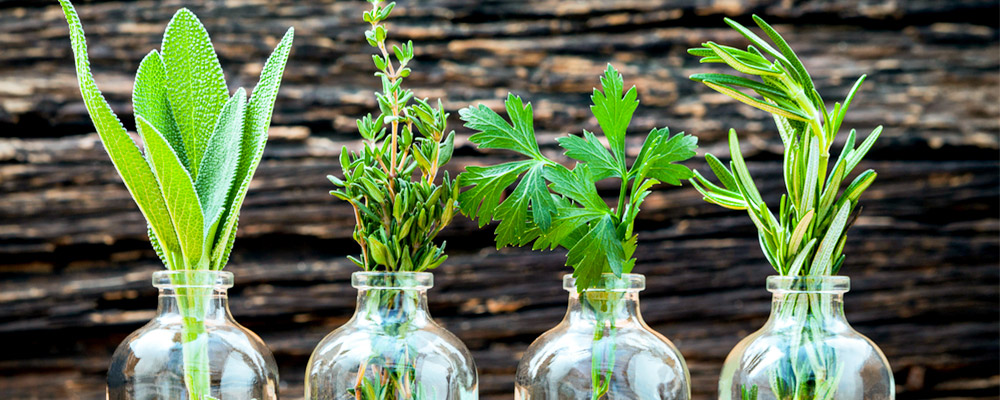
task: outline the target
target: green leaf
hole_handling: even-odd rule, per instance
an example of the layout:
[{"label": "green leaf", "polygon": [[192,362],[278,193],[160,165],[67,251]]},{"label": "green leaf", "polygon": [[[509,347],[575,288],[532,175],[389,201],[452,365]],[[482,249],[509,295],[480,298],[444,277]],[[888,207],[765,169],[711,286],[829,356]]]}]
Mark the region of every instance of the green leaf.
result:
[{"label": "green leaf", "polygon": [[264,65],[258,82],[251,95],[246,107],[241,140],[240,160],[234,178],[234,184],[227,197],[227,206],[222,217],[212,255],[213,267],[220,270],[227,262],[236,233],[238,216],[251,180],[262,157],[272,113],[286,63],[290,53],[295,31],[289,28]]},{"label": "green leaf", "polygon": [[799,276],[803,265],[811,253],[816,244],[817,239],[814,238],[807,242],[804,246],[798,253],[791,264],[789,265],[788,269],[782,272],[783,275],[790,276]]},{"label": "green leaf", "polygon": [[839,108],[835,108],[834,119],[833,117],[831,132],[835,135],[839,130],[847,111],[851,104],[855,95],[859,91],[861,86],[866,79],[866,75],[862,75],[855,83],[849,92],[843,104]]},{"label": "green leaf", "polygon": [[725,23],[727,24],[742,35],[752,43],[774,57],[780,60],[786,61],[784,55],[775,49],[768,43],[741,24],[729,18],[724,18]]},{"label": "green leaf", "polygon": [[617,277],[621,275],[625,258],[625,251],[621,240],[619,239],[611,216],[607,215],[590,224],[590,231],[572,247],[567,254],[567,265],[574,268],[573,276],[577,279],[577,287],[578,291],[591,287],[594,282],[599,279],[606,269],[606,265]]},{"label": "green leaf", "polygon": [[104,147],[128,190],[148,223],[151,230],[166,253],[180,253],[180,246],[166,204],[154,174],[149,165],[102,95],[95,82],[89,66],[85,36],[79,17],[69,0],[59,0],[69,27],[78,81],[84,102]]},{"label": "green leaf", "polygon": [[496,218],[496,213],[504,190],[514,182],[519,176],[538,162],[531,160],[504,163],[488,167],[468,166],[465,171],[458,176],[458,185],[463,187],[473,186],[459,195],[459,201],[462,213],[469,217],[478,221],[480,227],[484,226]]},{"label": "green leaf", "polygon": [[207,32],[196,16],[189,9],[182,8],[175,13],[164,34],[162,44],[162,58],[167,74],[169,103],[182,136],[189,169],[192,175],[196,175],[210,136],[206,133],[213,131],[217,116],[229,97],[225,79],[219,61]]},{"label": "green leaf", "polygon": [[602,131],[607,138],[613,153],[623,169],[625,157],[624,151],[625,145],[625,136],[633,114],[638,105],[637,92],[634,86],[623,94],[624,86],[622,75],[609,63],[601,80],[603,93],[595,88],[591,98],[593,104],[590,109],[601,127]]},{"label": "green leaf", "polygon": [[688,167],[675,163],[687,160],[696,155],[697,138],[681,132],[660,143],[652,154],[647,158],[645,171],[643,175],[671,185],[680,185],[681,181],[693,177],[693,173]]},{"label": "green leaf", "polygon": [[501,221],[496,230],[496,240],[498,248],[509,245],[522,246],[535,239],[535,235],[526,235],[530,227],[526,212],[531,211],[532,223],[537,225],[542,231],[549,229],[551,222],[551,216],[555,211],[555,205],[547,188],[543,176],[543,164],[535,163],[525,173],[521,181],[509,197],[502,202],[496,210],[496,218]]},{"label": "green leaf", "polygon": [[726,189],[738,192],[738,188],[735,182],[735,178],[728,168],[717,158],[711,154],[706,154],[705,158],[710,168]]},{"label": "green leaf", "polygon": [[553,191],[566,197],[578,203],[584,207],[601,212],[610,212],[610,208],[600,196],[594,183],[597,179],[593,175],[588,164],[578,164],[571,170],[561,165],[555,165],[544,169],[544,177],[551,182],[551,186]]},{"label": "green leaf", "polygon": [[[198,174],[195,179],[195,186],[205,215],[206,229],[218,223],[223,213],[228,195],[232,187],[241,153],[240,142],[244,120],[246,94],[244,88],[239,88],[236,93],[225,105],[220,113],[212,135],[207,143],[207,147],[200,165]],[[206,237],[210,246],[214,238],[214,232],[206,232]]]},{"label": "green leaf", "polygon": [[[869,169],[861,173],[845,190],[842,199],[845,199],[853,203],[857,201],[862,193],[868,188],[878,175],[873,170]],[[838,202],[838,204],[842,204],[842,202]]]},{"label": "green leaf", "polygon": [[[559,246],[570,249],[582,238],[585,233],[589,232],[588,225],[594,221],[609,214],[598,210],[570,206],[557,208],[553,222],[549,230],[542,232],[533,245],[533,250],[550,249],[554,249]],[[577,236],[578,232],[582,232]]]},{"label": "green leaf", "polygon": [[145,56],[141,62],[135,78],[132,97],[133,101],[134,115],[142,116],[165,137],[184,165],[190,169],[184,148],[183,140],[174,118],[168,97],[168,82],[162,58],[156,50],[152,50]]},{"label": "green leaf", "polygon": [[470,106],[459,111],[461,119],[465,122],[465,126],[479,132],[469,137],[470,141],[485,149],[504,149],[514,151],[535,159],[543,159],[534,135],[533,120],[533,113],[530,103],[524,105],[520,97],[510,94],[505,104],[511,123],[509,124],[498,114],[482,104],[477,107]]},{"label": "green leaf", "polygon": [[[756,15],[751,16],[757,24],[771,39],[784,56],[787,61],[794,69],[798,76],[799,83],[802,84],[806,93],[810,93],[814,88],[813,83],[809,74],[795,53],[783,38],[768,24],[761,18]],[[817,106],[822,107],[822,103],[817,104]]]},{"label": "green leaf", "polygon": [[764,75],[773,76],[781,75],[781,71],[769,64],[748,62],[744,59],[735,57],[730,51],[721,47],[713,42],[706,42],[704,46],[711,48],[720,59],[735,70],[746,74],[758,76]]},{"label": "green leaf", "polygon": [[142,117],[136,117],[138,129],[146,145],[149,157],[154,167],[154,172],[165,199],[169,199],[166,205],[172,222],[177,232],[186,265],[184,269],[208,269],[207,259],[203,259],[205,222],[199,199],[192,178],[166,140],[159,132]]},{"label": "green leaf", "polygon": [[556,139],[560,146],[566,150],[566,156],[579,161],[587,163],[595,181],[611,177],[622,177],[621,165],[613,157],[599,140],[591,132],[584,130],[584,137],[582,138],[574,135],[570,135]]},{"label": "green leaf", "polygon": [[835,248],[843,232],[850,214],[851,204],[844,204],[839,210],[831,223],[817,249],[809,270],[809,275],[830,275]]},{"label": "green leaf", "polygon": [[850,173],[860,162],[872,147],[882,132],[882,126],[880,125],[874,129],[858,148],[848,154],[847,159],[847,165],[845,169],[845,175]]},{"label": "green leaf", "polygon": [[779,88],[756,81],[742,77],[725,74],[709,73],[695,74],[690,76],[690,79],[699,82],[712,82],[718,85],[734,86],[738,86],[751,89],[763,96],[774,98],[782,98],[788,99],[786,93]]},{"label": "green leaf", "polygon": [[805,236],[815,214],[814,209],[809,209],[798,222],[793,231],[788,242],[788,250],[790,253],[794,253],[798,251],[798,247]]},{"label": "green leaf", "polygon": [[740,91],[724,85],[720,85],[710,81],[704,81],[705,85],[717,91],[733,98],[743,103],[770,113],[782,116],[793,120],[804,121],[808,121],[812,119],[801,112],[801,111],[768,103],[763,102],[753,97],[747,95]]}]

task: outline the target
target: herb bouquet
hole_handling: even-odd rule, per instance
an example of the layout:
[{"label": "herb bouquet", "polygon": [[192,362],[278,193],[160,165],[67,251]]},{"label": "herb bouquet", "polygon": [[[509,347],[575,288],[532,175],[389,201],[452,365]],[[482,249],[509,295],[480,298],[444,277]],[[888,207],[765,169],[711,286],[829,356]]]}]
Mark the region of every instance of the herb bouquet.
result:
[{"label": "herb bouquet", "polygon": [[269,350],[257,336],[233,321],[226,303],[226,288],[232,286],[232,273],[223,272],[236,235],[238,215],[251,178],[261,158],[274,103],[293,36],[290,28],[265,64],[259,82],[248,100],[243,87],[230,96],[218,59],[204,27],[191,12],[183,8],[176,13],[165,31],[161,50],[148,52],[138,68],[133,91],[133,104],[138,133],[145,147],[141,152],[98,90],[89,66],[85,38],[80,19],[69,0],[60,0],[69,27],[79,83],[84,101],[106,151],[148,223],[149,239],[168,271],[154,273],[153,282],[160,290],[158,317],[126,339],[116,350],[108,376],[108,399],[276,399],[277,370]]},{"label": "herb bouquet", "polygon": [[381,113],[376,118],[369,114],[357,121],[363,147],[355,153],[343,148],[339,156],[344,178],[328,177],[336,187],[330,194],[352,205],[356,221],[353,237],[361,247],[361,256],[348,258],[364,271],[352,274],[352,283],[359,291],[357,309],[352,319],[320,342],[310,359],[306,374],[306,394],[308,399],[365,399],[370,400],[417,399],[478,399],[478,379],[474,362],[468,350],[456,337],[432,320],[427,308],[426,290],[434,283],[430,271],[445,262],[444,245],[434,243],[435,236],[450,223],[457,211],[458,186],[442,167],[451,159],[455,134],[446,130],[447,114],[438,100],[436,108],[401,85],[411,72],[408,65],[415,55],[412,42],[389,47],[386,42],[388,27],[384,24],[396,3],[383,4],[377,0],[370,0],[373,9],[365,12],[363,18],[372,27],[364,33],[366,40],[378,53],[372,56],[383,90],[375,95]]},{"label": "herb bouquet", "polygon": [[774,46],[730,18],[725,21],[752,43],[746,51],[710,42],[688,51],[708,63],[724,63],[744,75],[740,76],[713,73],[695,74],[691,79],[772,115],[785,148],[783,172],[787,193],[781,196],[777,215],[772,213],[757,190],[743,158],[735,130],[729,130],[730,166],[708,153],[705,158],[721,186],[696,173],[691,181],[706,201],[733,209],[746,210],[759,232],[759,241],[764,255],[779,275],[768,277],[767,287],[774,295],[771,317],[763,328],[740,342],[727,358],[721,377],[719,391],[721,399],[891,399],[895,396],[893,378],[886,359],[875,344],[852,329],[843,315],[843,295],[849,288],[849,278],[836,275],[843,265],[846,233],[860,211],[859,198],[877,176],[871,169],[860,173],[851,182],[847,179],[880,135],[881,125],[856,146],[856,132],[852,128],[831,167],[831,150],[845,116],[865,77],[859,77],[842,104],[836,102],[830,110],[821,98],[807,70],[783,38],[761,18],[754,16],[755,22],[773,42]]},{"label": "herb bouquet", "polygon": [[[607,147],[594,133],[584,131],[582,136],[570,135],[557,139],[566,156],[577,161],[572,170],[550,159],[541,153],[534,133],[532,108],[518,97],[510,94],[505,103],[510,123],[484,105],[459,111],[466,126],[478,132],[469,139],[483,149],[502,149],[519,153],[525,159],[486,167],[471,166],[459,176],[460,186],[470,187],[459,196],[462,211],[483,225],[498,219],[496,246],[522,246],[531,243],[534,250],[562,248],[568,250],[567,263],[575,271],[564,278],[564,287],[571,293],[567,315],[559,325],[539,337],[529,348],[519,364],[516,377],[516,399],[687,399],[690,395],[688,373],[682,356],[668,340],[650,329],[639,315],[638,292],[644,288],[644,276],[632,273],[638,236],[632,231],[639,208],[653,186],[662,183],[677,185],[693,175],[691,170],[677,163],[695,155],[696,138],[682,133],[671,135],[667,128],[652,129],[630,166],[626,156],[626,131],[638,104],[636,87],[625,90],[622,76],[610,64],[601,80],[602,90],[594,90],[591,109],[608,143]],[[609,206],[599,194],[595,183],[609,178],[620,182],[616,204]],[[501,201],[505,190],[520,178],[514,190]]]}]

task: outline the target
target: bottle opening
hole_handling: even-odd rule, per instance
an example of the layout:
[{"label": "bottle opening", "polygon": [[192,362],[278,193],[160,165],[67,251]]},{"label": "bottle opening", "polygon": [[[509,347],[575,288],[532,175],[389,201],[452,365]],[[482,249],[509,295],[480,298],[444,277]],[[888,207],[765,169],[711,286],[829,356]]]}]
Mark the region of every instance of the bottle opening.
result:
[{"label": "bottle opening", "polygon": [[[592,288],[584,290],[589,291],[630,292],[634,291],[637,292],[645,289],[645,279],[644,275],[638,274],[623,274],[619,277],[609,273],[605,273],[595,282]],[[563,276],[564,289],[571,292],[577,292],[576,283],[576,278],[569,274]]]},{"label": "bottle opening", "polygon": [[409,290],[427,290],[433,286],[433,274],[428,272],[368,272],[362,271],[352,273],[352,286],[361,290],[384,289]]},{"label": "bottle opening", "polygon": [[227,289],[232,287],[234,283],[234,275],[230,272],[222,271],[200,270],[171,270],[169,271],[158,271],[153,273],[152,280],[153,286],[160,289],[167,288],[206,288]]},{"label": "bottle opening", "polygon": [[838,294],[846,293],[850,288],[850,278],[846,276],[779,276],[776,275],[767,277],[767,290],[773,293],[815,293]]}]

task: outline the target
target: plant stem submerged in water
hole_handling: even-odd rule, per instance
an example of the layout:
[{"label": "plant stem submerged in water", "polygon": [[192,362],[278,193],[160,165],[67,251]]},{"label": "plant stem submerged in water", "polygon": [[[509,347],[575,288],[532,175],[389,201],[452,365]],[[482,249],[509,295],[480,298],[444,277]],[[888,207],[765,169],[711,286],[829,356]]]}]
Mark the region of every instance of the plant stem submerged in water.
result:
[{"label": "plant stem submerged in water", "polygon": [[420,309],[419,294],[413,291],[396,289],[376,289],[365,292],[365,317],[371,321],[372,340],[371,357],[359,366],[357,380],[354,388],[348,389],[348,393],[359,400],[391,400],[408,399],[419,400],[424,398],[417,379],[414,356],[419,353],[409,341],[409,334],[414,331]]}]

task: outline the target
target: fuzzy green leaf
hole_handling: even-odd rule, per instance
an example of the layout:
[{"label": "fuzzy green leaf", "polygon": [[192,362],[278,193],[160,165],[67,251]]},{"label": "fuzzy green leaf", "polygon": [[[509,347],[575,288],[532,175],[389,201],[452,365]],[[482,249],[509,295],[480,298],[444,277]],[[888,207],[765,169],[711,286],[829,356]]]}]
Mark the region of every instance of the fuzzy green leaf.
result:
[{"label": "fuzzy green leaf", "polygon": [[251,180],[262,157],[272,113],[286,63],[290,53],[295,31],[290,27],[286,32],[265,63],[257,83],[246,106],[243,124],[238,167],[234,176],[234,183],[227,197],[227,206],[223,214],[212,254],[213,268],[220,269],[224,266],[228,259],[236,233],[238,217]]},{"label": "fuzzy green leaf", "polygon": [[156,50],[152,50],[142,60],[136,75],[132,94],[134,114],[143,117],[165,137],[184,165],[189,166],[185,151],[182,137],[173,115],[168,96],[168,82],[165,68],[161,55]]},{"label": "fuzzy green leaf", "polygon": [[[226,104],[219,115],[213,134],[207,143],[207,147],[198,169],[199,173],[195,179],[195,185],[205,216],[206,230],[218,222],[223,213],[227,198],[232,186],[241,152],[240,143],[245,110],[246,94],[243,88],[239,88],[236,93]],[[208,240],[213,240],[215,231],[206,233]]]},{"label": "fuzzy green leaf", "polygon": [[202,259],[204,242],[204,218],[199,199],[192,178],[166,140],[159,131],[140,116],[136,118],[138,129],[146,145],[149,157],[154,167],[154,173],[165,198],[170,217],[177,232],[185,261],[189,264],[183,269],[201,269],[202,263],[207,270],[207,259]]},{"label": "fuzzy green leaf", "polygon": [[182,136],[188,164],[189,171],[196,176],[208,141],[216,121],[216,117],[229,97],[225,80],[219,61],[207,32],[199,20],[191,11],[182,8],[175,13],[167,28],[162,41],[162,56],[168,79],[168,92],[170,104]]},{"label": "fuzzy green leaf", "polygon": [[79,17],[69,0],[59,0],[69,27],[78,81],[82,96],[95,128],[113,164],[149,225],[150,231],[154,233],[163,249],[166,253],[180,253],[180,246],[166,204],[153,171],[102,95],[95,82],[89,66],[85,36]]}]

